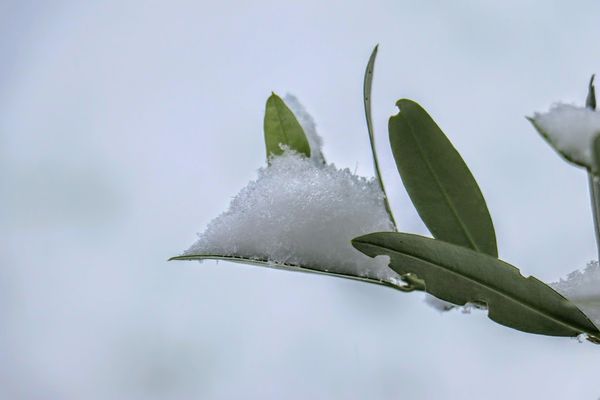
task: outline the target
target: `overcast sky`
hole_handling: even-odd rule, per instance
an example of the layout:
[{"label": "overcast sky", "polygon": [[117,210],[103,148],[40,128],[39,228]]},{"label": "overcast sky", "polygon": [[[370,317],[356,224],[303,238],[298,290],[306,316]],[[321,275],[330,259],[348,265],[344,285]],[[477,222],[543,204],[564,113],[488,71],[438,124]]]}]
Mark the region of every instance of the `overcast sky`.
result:
[{"label": "overcast sky", "polygon": [[483,312],[441,314],[425,305],[421,295],[322,276],[283,272],[223,262],[189,263],[164,261],[184,250],[264,163],[262,123],[265,102],[271,91],[295,94],[312,114],[324,139],[326,159],[368,177],[373,174],[362,108],[362,73],[373,45],[380,43],[373,92],[374,122],[384,177],[397,222],[402,231],[427,234],[401,185],[387,141],[387,121],[398,98],[412,98],[426,108],[458,148],[480,184],[495,223],[501,257],[542,280],[554,281],[596,257],[585,171],[567,165],[539,137],[523,116],[547,109],[554,101],[584,103],[590,73],[600,72],[598,2],[480,1],[369,1],[235,2],[163,1],[43,2],[2,0],[0,8],[0,397],[31,399],[455,399],[598,399],[600,347],[570,339],[529,335],[492,323]]}]

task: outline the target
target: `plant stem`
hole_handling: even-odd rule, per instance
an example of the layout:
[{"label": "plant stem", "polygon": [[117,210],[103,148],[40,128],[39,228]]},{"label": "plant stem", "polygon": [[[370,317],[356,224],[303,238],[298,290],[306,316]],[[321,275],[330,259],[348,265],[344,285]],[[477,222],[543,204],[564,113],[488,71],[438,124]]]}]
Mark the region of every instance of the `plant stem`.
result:
[{"label": "plant stem", "polygon": [[[600,185],[599,178],[594,174],[597,172],[597,168],[593,167],[588,172],[588,181],[592,205],[592,209],[594,224],[597,249],[598,260],[600,260]],[[586,107],[594,111],[596,110],[596,99],[594,82],[595,74],[592,74],[588,86],[588,93],[586,99]],[[594,163],[598,163],[597,153],[598,145],[597,147],[598,138],[596,138],[593,143]]]},{"label": "plant stem", "polygon": [[598,259],[600,260],[600,180],[588,171],[588,179],[591,201],[595,232]]}]

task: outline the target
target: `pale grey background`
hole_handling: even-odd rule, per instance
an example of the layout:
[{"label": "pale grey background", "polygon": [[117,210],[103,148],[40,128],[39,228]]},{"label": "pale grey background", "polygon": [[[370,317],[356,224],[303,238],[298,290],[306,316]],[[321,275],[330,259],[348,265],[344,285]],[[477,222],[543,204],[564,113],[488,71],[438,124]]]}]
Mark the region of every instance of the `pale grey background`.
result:
[{"label": "pale grey background", "polygon": [[545,280],[554,280],[596,257],[585,173],[565,164],[540,140],[523,116],[559,100],[583,102],[590,73],[600,71],[600,2],[482,1],[251,1],[116,1],[90,2],[0,0],[0,398],[21,399],[591,399],[599,398],[600,347],[567,339],[528,335],[491,323],[484,314],[438,313],[425,305],[421,296],[327,277],[281,272],[226,263],[168,263],[164,260],[186,248],[264,162],[262,114],[269,91],[295,93],[314,116],[325,139],[328,160],[370,176],[372,171],[361,101],[362,73],[373,44],[381,43],[374,84],[374,119],[385,178],[398,224],[405,231],[426,233],[401,185],[388,147],[386,124],[398,97],[413,98],[426,107],[458,147],[479,181],[494,218],[502,258]]}]

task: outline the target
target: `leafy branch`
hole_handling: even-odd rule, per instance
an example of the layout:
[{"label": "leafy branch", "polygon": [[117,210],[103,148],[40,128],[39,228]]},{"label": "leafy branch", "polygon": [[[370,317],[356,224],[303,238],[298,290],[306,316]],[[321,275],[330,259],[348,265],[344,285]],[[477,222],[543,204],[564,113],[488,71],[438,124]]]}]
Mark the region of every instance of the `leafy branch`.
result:
[{"label": "leafy branch", "polygon": [[[277,262],[267,257],[254,257],[243,254],[205,252],[187,253],[170,260],[223,260],[293,271],[317,273],[391,287],[406,292],[419,290],[456,305],[475,304],[488,309],[488,317],[498,323],[524,332],[555,336],[576,336],[584,333],[594,343],[600,343],[600,332],[597,326],[572,302],[538,279],[521,275],[519,269],[499,259],[495,230],[485,199],[473,175],[455,147],[425,109],[412,100],[402,99],[397,102],[399,112],[389,119],[388,127],[391,149],[401,179],[419,215],[434,238],[399,232],[385,190],[376,150],[371,111],[371,96],[374,65],[378,47],[374,47],[366,67],[363,83],[363,102],[376,179],[383,196],[383,205],[393,227],[393,232],[375,232],[352,239],[352,247],[370,257],[388,256],[391,262],[384,276],[370,275],[360,270],[336,272],[314,262],[298,263]],[[264,134],[269,168],[273,168],[275,158],[284,156],[288,150],[307,160],[316,149],[311,149],[305,132],[294,114],[281,98],[273,93],[267,100],[264,119]],[[598,246],[600,252],[600,184],[597,177],[600,163],[600,136],[593,143],[594,166],[588,166],[590,186]],[[592,75],[589,85],[586,106],[595,110],[596,102]],[[532,118],[532,122],[544,138],[550,140],[548,133]],[[564,159],[581,164],[577,159],[558,149]],[[323,163],[319,168],[329,168]]]}]

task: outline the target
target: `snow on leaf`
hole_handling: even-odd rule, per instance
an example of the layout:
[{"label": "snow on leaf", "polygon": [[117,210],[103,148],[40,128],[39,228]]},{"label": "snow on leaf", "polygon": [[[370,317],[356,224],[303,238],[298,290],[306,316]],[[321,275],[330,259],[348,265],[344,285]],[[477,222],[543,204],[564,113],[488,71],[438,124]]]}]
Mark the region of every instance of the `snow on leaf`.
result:
[{"label": "snow on leaf", "polygon": [[392,231],[393,226],[383,205],[383,194],[375,180],[357,176],[347,169],[338,169],[333,165],[319,165],[297,153],[287,150],[282,155],[271,159],[271,166],[259,169],[257,180],[251,182],[232,200],[228,210],[212,221],[198,239],[180,258],[198,258],[209,255],[244,258],[283,265],[306,266],[326,272],[395,283],[400,281],[400,276],[388,267],[385,260],[369,258],[352,247],[351,238],[374,231]]},{"label": "snow on leaf", "polygon": [[548,112],[542,113],[535,113],[533,117],[528,118],[541,135],[565,160],[588,169],[593,169],[593,140],[600,132],[600,113],[592,109],[585,107],[578,107],[573,105],[558,103],[553,106]]},{"label": "snow on leaf", "polygon": [[600,266],[597,260],[588,263],[584,270],[577,270],[569,274],[564,278],[556,282],[550,284],[553,288],[572,301],[598,326],[600,326]]},{"label": "snow on leaf", "polygon": [[322,137],[317,133],[316,124],[312,116],[308,113],[306,109],[294,95],[288,93],[284,98],[285,102],[296,117],[303,129],[311,149],[311,159],[322,164],[326,163],[325,159],[322,152],[323,141]]}]

